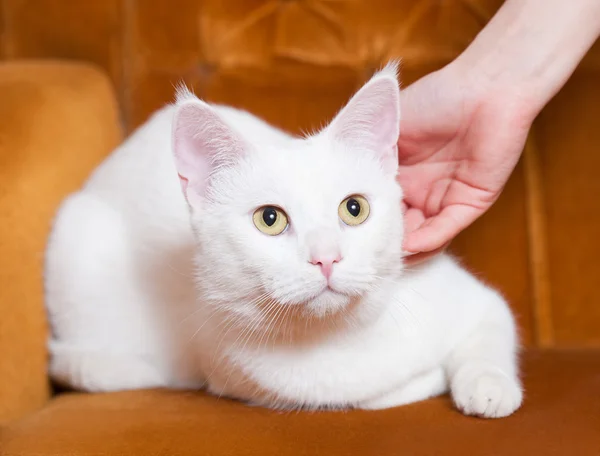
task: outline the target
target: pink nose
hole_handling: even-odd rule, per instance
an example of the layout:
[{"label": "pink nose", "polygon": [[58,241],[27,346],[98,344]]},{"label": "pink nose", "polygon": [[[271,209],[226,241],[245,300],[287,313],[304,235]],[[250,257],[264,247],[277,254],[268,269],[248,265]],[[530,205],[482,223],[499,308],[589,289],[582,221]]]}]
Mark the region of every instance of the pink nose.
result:
[{"label": "pink nose", "polygon": [[342,260],[342,257],[339,255],[335,256],[320,256],[311,258],[310,262],[311,264],[319,266],[323,275],[324,275],[326,279],[329,279],[331,275],[334,263],[337,263]]}]

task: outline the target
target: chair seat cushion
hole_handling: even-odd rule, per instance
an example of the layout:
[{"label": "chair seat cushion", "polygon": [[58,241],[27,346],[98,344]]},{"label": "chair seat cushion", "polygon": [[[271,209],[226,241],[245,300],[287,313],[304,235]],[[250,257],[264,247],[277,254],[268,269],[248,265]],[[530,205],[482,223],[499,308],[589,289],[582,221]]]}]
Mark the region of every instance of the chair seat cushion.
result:
[{"label": "chair seat cushion", "polygon": [[600,454],[600,351],[529,351],[522,356],[526,397],[523,407],[513,415],[505,419],[487,420],[463,416],[454,409],[448,396],[383,411],[320,412],[279,412],[250,407],[234,401],[207,396],[203,393],[156,390],[102,394],[64,393],[52,400],[47,407],[0,431],[3,455],[104,455],[191,455],[396,455],[425,456],[438,455],[561,455],[596,456]]}]

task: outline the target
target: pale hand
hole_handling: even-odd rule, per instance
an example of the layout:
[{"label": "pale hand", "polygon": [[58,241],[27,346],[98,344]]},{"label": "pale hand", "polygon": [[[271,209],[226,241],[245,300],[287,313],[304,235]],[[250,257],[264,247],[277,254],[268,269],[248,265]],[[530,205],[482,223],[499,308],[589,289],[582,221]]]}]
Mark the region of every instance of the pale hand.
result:
[{"label": "pale hand", "polygon": [[486,211],[495,202],[518,161],[535,114],[529,107],[526,95],[489,90],[485,81],[472,81],[467,74],[451,64],[446,67],[423,78],[401,92],[402,122],[398,145],[399,163],[398,178],[404,192],[406,232],[404,246],[406,253],[413,254],[412,261],[422,259],[441,250],[460,232]]}]

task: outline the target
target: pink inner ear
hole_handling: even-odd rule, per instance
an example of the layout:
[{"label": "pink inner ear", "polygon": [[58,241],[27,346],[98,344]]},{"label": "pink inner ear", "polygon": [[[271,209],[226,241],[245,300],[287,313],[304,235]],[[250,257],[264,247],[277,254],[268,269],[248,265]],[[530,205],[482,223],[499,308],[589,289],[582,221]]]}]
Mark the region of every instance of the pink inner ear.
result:
[{"label": "pink inner ear", "polygon": [[183,193],[190,203],[198,197],[204,195],[204,188],[209,174],[210,159],[203,140],[198,134],[201,130],[200,126],[205,122],[206,115],[204,107],[198,103],[186,103],[176,112],[173,124],[173,150],[175,162]]},{"label": "pink inner ear", "polygon": [[372,97],[375,99],[367,101],[373,104],[366,106],[365,110],[373,112],[371,131],[377,146],[385,149],[396,145],[398,140],[400,124],[399,107],[399,96],[396,82],[393,88],[389,88],[389,84],[383,84],[379,83],[375,87],[379,91]]},{"label": "pink inner ear", "polygon": [[183,194],[186,195],[187,193],[187,189],[189,181],[184,177],[180,174],[178,172],[179,181],[180,179],[180,184]]},{"label": "pink inner ear", "polygon": [[399,90],[397,80],[392,76],[385,73],[375,76],[359,90],[334,120],[330,127],[338,140],[347,144],[352,148],[368,150],[376,154],[384,163],[393,160],[394,171],[397,165],[396,154],[396,147],[400,130]]},{"label": "pink inner ear", "polygon": [[190,204],[195,205],[204,197],[210,174],[215,166],[230,163],[243,151],[243,143],[232,130],[226,125],[213,108],[199,100],[195,99],[191,101],[185,101],[178,109],[173,120],[173,152],[182,190]]}]

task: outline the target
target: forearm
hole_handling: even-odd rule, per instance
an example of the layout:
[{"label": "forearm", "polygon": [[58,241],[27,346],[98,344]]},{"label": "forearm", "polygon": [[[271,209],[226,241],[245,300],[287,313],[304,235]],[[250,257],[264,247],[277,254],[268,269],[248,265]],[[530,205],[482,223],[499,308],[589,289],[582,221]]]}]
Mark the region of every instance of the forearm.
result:
[{"label": "forearm", "polygon": [[535,116],[564,84],[600,33],[600,0],[507,0],[494,17],[456,62],[466,73],[474,84],[485,84],[487,89],[526,100],[531,108],[531,116]]}]

